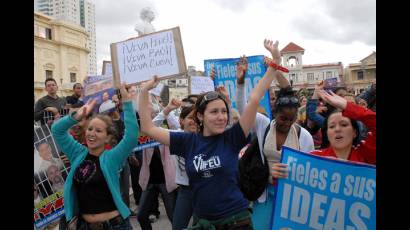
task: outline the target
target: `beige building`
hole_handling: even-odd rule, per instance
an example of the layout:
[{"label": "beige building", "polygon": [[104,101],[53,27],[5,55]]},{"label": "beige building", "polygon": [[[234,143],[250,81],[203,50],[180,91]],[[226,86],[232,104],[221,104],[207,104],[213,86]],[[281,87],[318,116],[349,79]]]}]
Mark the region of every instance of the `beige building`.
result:
[{"label": "beige building", "polygon": [[62,22],[40,13],[34,12],[34,92],[36,100],[45,95],[44,85],[44,81],[48,78],[52,77],[56,80],[59,88],[58,96],[66,96],[72,94],[72,87],[74,83],[83,81],[87,74],[88,65],[87,64],[87,57],[90,51],[87,47],[88,35],[82,27],[66,22]]},{"label": "beige building", "polygon": [[356,94],[360,93],[369,86],[373,83],[376,83],[376,52],[372,52],[371,54],[360,61],[360,63],[356,63],[350,64],[345,70],[345,82],[348,88]]}]

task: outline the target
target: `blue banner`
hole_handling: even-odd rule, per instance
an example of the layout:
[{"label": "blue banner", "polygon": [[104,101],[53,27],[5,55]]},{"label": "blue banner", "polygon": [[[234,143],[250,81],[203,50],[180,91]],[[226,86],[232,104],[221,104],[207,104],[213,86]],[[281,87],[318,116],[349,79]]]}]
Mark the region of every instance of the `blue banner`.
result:
[{"label": "blue banner", "polygon": [[376,229],[376,167],[372,165],[356,163],[329,158],[316,156],[311,154],[300,152],[283,146],[281,162],[289,165],[289,175],[287,179],[279,179],[272,218],[271,230],[286,228],[301,230],[306,229],[344,229],[348,230],[359,229]]},{"label": "blue banner", "polygon": [[[230,99],[232,103],[232,107],[236,109],[237,108],[236,101],[236,64],[241,58],[230,58],[228,59],[212,59],[204,61],[205,71],[206,75],[209,76],[213,66],[215,66],[216,75],[214,82],[216,87],[222,85],[225,87],[229,94]],[[262,78],[266,71],[266,67],[264,65],[264,55],[259,55],[257,56],[251,56],[247,57],[248,61],[248,69],[245,76],[245,86],[246,90],[245,93],[246,98],[249,98],[251,92],[261,78]],[[269,93],[267,90],[266,92],[260,101],[260,107],[258,108],[258,112],[263,113],[272,119],[271,110],[269,100]]]},{"label": "blue banner", "polygon": [[133,151],[139,151],[147,148],[151,148],[159,145],[161,144],[150,137],[144,134],[143,134],[140,130],[139,135],[137,139],[138,141],[137,147],[135,147]]}]

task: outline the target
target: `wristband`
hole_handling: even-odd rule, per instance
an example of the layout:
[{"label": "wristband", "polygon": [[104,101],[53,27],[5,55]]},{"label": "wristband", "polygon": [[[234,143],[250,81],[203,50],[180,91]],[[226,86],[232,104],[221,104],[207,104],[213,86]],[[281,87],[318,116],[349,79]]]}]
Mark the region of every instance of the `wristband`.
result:
[{"label": "wristband", "polygon": [[290,71],[286,68],[276,64],[277,63],[271,62],[270,61],[269,66],[281,71],[287,73]]}]

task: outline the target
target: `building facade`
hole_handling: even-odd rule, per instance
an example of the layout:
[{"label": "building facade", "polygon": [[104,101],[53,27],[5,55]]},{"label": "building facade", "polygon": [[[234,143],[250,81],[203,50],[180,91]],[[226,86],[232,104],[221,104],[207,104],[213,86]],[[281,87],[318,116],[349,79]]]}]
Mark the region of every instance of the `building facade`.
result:
[{"label": "building facade", "polygon": [[[343,85],[343,65],[341,62],[335,63],[325,63],[319,64],[303,65],[303,57],[305,49],[292,42],[291,42],[280,51],[282,58],[282,65],[288,69],[289,69],[289,73],[284,73],[285,77],[289,80],[294,90],[299,90],[303,88],[313,91],[316,84],[323,80],[331,78],[336,78],[338,85]],[[279,88],[274,81],[272,86],[276,92]]]},{"label": "building facade", "polygon": [[371,54],[360,61],[360,63],[353,63],[348,66],[345,71],[345,81],[348,89],[352,91],[356,94],[360,93],[372,84],[376,83],[376,52],[372,52]]},{"label": "building facade", "polygon": [[36,100],[45,95],[44,82],[47,78],[55,78],[59,87],[58,95],[63,96],[72,95],[72,85],[77,82],[82,82],[87,75],[88,66],[87,65],[87,57],[90,51],[87,47],[88,34],[82,27],[73,25],[73,24],[60,21],[46,15],[39,13],[34,13],[34,91]]},{"label": "building facade", "polygon": [[87,47],[90,51],[89,55],[87,59],[88,65],[88,75],[96,75],[97,73],[96,41],[95,20],[95,5],[87,0],[34,0],[34,7],[35,11],[40,12],[46,15],[51,16],[58,20],[73,23],[73,24],[82,26],[89,33],[89,37]]}]

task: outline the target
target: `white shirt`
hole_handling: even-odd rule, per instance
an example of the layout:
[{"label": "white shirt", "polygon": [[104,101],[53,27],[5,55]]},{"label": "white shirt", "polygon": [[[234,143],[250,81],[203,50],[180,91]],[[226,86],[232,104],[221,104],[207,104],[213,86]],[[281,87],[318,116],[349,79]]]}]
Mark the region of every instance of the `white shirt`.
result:
[{"label": "white shirt", "polygon": [[99,109],[99,113],[101,113],[109,110],[115,108],[115,103],[114,103],[110,100],[108,100],[104,102],[100,105]]}]

